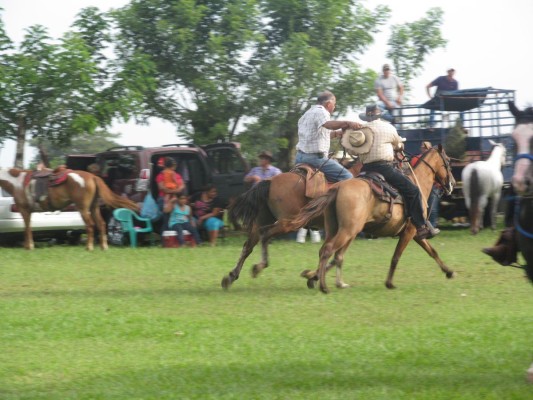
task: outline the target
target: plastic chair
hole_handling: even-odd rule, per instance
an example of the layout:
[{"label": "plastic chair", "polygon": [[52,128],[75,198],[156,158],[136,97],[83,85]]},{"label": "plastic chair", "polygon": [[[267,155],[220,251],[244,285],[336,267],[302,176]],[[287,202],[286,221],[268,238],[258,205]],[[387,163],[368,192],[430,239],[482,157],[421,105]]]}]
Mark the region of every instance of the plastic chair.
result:
[{"label": "plastic chair", "polygon": [[[154,244],[153,229],[152,224],[150,219],[141,217],[133,211],[129,209],[123,208],[118,208],[113,211],[113,215],[116,220],[119,221],[122,227],[123,231],[129,233],[130,245],[132,247],[137,247],[137,233],[150,233],[150,242],[152,246]],[[144,227],[137,226],[140,221]]]}]

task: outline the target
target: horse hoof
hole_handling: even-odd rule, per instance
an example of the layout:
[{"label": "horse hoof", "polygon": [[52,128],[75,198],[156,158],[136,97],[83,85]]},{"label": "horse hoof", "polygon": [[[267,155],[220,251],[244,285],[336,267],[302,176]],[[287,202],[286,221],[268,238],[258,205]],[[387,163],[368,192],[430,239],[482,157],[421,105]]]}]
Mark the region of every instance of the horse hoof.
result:
[{"label": "horse hoof", "polygon": [[350,287],[350,285],[343,282],[340,283],[335,286],[339,289],[345,289]]},{"label": "horse hoof", "polygon": [[223,289],[227,290],[231,287],[232,281],[229,275],[228,275],[224,277],[221,282],[221,285]]},{"label": "horse hoof", "polygon": [[452,271],[453,272],[450,272],[446,273],[447,280],[448,279],[452,279],[456,277],[456,273]]},{"label": "horse hoof", "polygon": [[329,294],[330,291],[329,290],[327,287],[320,287],[320,291],[325,294]]},{"label": "horse hoof", "polygon": [[260,273],[262,270],[262,268],[258,265],[260,264],[255,264],[252,269],[251,272],[252,279],[253,278],[257,278]]},{"label": "horse hoof", "polygon": [[387,289],[396,289],[396,288],[392,283],[388,282],[386,282],[386,284],[385,284]]},{"label": "horse hoof", "polygon": [[312,271],[312,270],[307,269],[303,271],[302,271],[300,275],[302,277],[306,279],[315,279],[316,277],[316,271]]},{"label": "horse hoof", "polygon": [[308,289],[315,289],[316,287],[316,280],[312,279],[308,279],[307,281],[307,285]]}]

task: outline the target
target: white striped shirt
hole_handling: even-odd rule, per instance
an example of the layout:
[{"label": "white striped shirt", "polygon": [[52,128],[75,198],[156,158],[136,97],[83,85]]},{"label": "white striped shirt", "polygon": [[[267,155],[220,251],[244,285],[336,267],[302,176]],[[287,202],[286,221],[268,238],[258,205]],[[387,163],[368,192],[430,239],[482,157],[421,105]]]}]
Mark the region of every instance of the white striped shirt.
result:
[{"label": "white striped shirt", "polygon": [[305,112],[298,122],[298,133],[299,141],[296,147],[299,150],[305,153],[329,153],[330,145],[330,130],[323,127],[324,124],[331,119],[330,113],[321,105],[313,105],[309,110]]}]

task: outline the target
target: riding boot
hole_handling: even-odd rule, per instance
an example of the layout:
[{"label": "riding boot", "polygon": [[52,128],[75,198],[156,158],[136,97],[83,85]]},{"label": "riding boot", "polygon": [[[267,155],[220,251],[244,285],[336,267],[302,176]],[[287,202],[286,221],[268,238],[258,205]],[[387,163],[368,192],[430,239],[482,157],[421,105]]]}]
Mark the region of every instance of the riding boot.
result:
[{"label": "riding boot", "polygon": [[427,224],[418,228],[416,234],[415,238],[420,240],[433,238],[433,237],[441,232],[438,228],[433,228],[429,222]]},{"label": "riding boot", "polygon": [[426,224],[431,234],[431,237],[433,237],[439,234],[440,233],[440,229],[433,227],[433,225],[428,221],[426,221]]},{"label": "riding boot", "polygon": [[297,233],[296,240],[297,243],[305,243],[307,233],[307,229],[303,228],[300,228]]}]

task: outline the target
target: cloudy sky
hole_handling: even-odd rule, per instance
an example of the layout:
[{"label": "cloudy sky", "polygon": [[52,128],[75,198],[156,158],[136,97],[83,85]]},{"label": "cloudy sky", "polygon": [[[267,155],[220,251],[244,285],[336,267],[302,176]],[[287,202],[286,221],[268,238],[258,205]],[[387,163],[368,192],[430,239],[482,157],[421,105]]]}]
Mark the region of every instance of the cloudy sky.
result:
[{"label": "cloudy sky", "polygon": [[[413,21],[424,16],[430,7],[440,7],[444,12],[444,22],[441,31],[448,43],[445,49],[440,49],[429,56],[422,72],[412,83],[411,104],[424,103],[427,99],[425,85],[440,75],[444,75],[447,67],[454,67],[461,88],[491,87],[516,90],[516,102],[521,107],[533,104],[533,57],[530,53],[530,43],[533,36],[533,25],[530,20],[533,15],[533,0],[508,0],[504,2],[481,2],[477,0],[412,0],[407,2],[398,0],[365,0],[365,5],[372,9],[378,4],[386,4],[393,10],[389,24],[400,24]],[[2,17],[8,34],[13,41],[20,42],[26,28],[35,24],[40,24],[48,28],[50,36],[59,37],[67,30],[82,7],[95,6],[104,11],[126,5],[129,0],[0,0],[0,6],[3,10]],[[114,125],[112,131],[122,133],[120,144],[150,146],[176,142],[175,128],[164,121],[153,120],[149,127],[139,127],[131,123]],[[361,58],[362,66],[379,71],[382,64],[389,61],[384,58],[389,29],[385,27],[384,32],[376,37],[376,42]],[[14,144],[6,142],[0,152],[0,166],[12,166],[14,158]],[[154,133],[157,138],[154,143]]]}]

